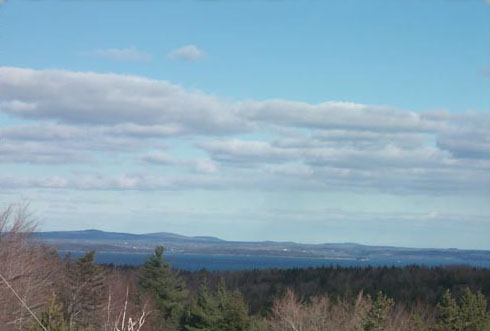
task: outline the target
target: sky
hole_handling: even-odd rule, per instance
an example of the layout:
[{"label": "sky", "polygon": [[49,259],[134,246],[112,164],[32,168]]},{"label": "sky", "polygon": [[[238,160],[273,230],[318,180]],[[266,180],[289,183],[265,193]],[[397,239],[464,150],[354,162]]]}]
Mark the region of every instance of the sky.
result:
[{"label": "sky", "polygon": [[0,3],[0,207],[27,202],[42,231],[93,229],[134,233],[171,232],[187,235],[208,235],[230,240],[272,240],[311,243],[339,242],[416,247],[490,249],[490,2],[482,0],[410,0],[274,1],[270,0],[188,1],[23,1],[5,0]]}]

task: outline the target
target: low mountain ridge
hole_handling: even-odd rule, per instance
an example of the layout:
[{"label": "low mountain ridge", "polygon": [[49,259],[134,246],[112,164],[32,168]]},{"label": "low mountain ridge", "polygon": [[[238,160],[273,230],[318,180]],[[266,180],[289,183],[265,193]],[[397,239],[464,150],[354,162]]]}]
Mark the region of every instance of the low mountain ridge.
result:
[{"label": "low mountain ridge", "polygon": [[413,248],[382,246],[370,246],[354,243],[340,243],[306,244],[290,242],[260,241],[255,242],[229,241],[214,237],[206,236],[187,236],[165,232],[138,234],[111,232],[89,229],[91,230],[74,231],[35,232],[32,239],[54,246],[61,251],[79,251],[96,250],[100,252],[143,253],[152,251],[156,245],[164,245],[169,253],[200,254],[240,255],[244,256],[272,256],[355,260],[365,261],[388,258],[394,261],[420,260],[425,258],[438,259],[456,264],[461,264],[472,261],[490,260],[490,251],[453,249]]}]

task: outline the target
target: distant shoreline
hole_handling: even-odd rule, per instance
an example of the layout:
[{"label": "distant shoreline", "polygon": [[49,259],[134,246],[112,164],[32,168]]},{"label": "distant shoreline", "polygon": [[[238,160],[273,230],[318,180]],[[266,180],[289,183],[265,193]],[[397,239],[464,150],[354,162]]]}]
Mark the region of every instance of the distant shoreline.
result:
[{"label": "distant shoreline", "polygon": [[[179,253],[169,252],[165,257],[165,261],[171,264],[173,268],[182,270],[193,271],[204,269],[212,271],[230,271],[260,269],[301,269],[313,267],[328,267],[333,266],[358,268],[381,267],[403,267],[415,265],[422,267],[445,267],[465,265],[480,268],[490,269],[490,261],[478,260],[469,261],[452,259],[424,258],[400,260],[396,258],[372,259],[368,260],[348,259],[307,258],[303,257],[273,256],[232,255],[228,254],[207,254]],[[137,266],[142,264],[149,254],[144,252],[96,252],[96,262],[102,264],[108,264],[132,266]],[[70,251],[74,259],[83,256],[84,251]],[[62,256],[69,251],[59,251],[60,255]]]}]

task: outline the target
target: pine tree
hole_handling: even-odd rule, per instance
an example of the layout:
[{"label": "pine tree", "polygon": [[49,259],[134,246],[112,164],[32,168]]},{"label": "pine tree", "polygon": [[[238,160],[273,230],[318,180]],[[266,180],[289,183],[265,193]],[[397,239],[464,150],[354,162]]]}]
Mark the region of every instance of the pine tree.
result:
[{"label": "pine tree", "polygon": [[227,289],[223,279],[221,279],[217,287],[216,293],[213,296],[209,291],[205,280],[202,284],[197,299],[190,307],[181,324],[181,329],[185,331],[246,331],[251,329],[251,322],[248,313],[248,309],[243,300],[241,293],[237,291],[230,293]]},{"label": "pine tree", "polygon": [[181,329],[187,331],[209,331],[214,330],[213,328],[217,327],[217,323],[222,319],[217,298],[209,293],[206,280],[203,280],[196,299],[188,309],[181,322]]},{"label": "pine tree", "polygon": [[489,315],[486,310],[487,304],[485,298],[481,292],[475,294],[468,288],[466,288],[460,300],[459,311],[459,323],[461,326],[461,330],[468,331],[482,331],[490,329],[490,319]]},{"label": "pine tree", "polygon": [[438,311],[436,329],[440,331],[485,331],[490,330],[490,317],[487,311],[487,303],[484,296],[479,292],[475,294],[468,288],[466,288],[458,303],[453,299],[449,290],[446,291],[437,307]]},{"label": "pine tree", "polygon": [[375,300],[373,301],[369,310],[362,323],[363,331],[379,331],[384,330],[385,327],[392,309],[393,309],[394,303],[393,299],[389,298],[380,291],[379,291],[376,296]]},{"label": "pine tree", "polygon": [[459,319],[459,308],[456,301],[453,297],[449,289],[446,290],[437,306],[437,322],[436,329],[443,331],[455,331],[462,330]]},{"label": "pine tree", "polygon": [[140,285],[144,290],[148,294],[154,299],[158,309],[160,322],[167,322],[167,324],[176,324],[180,319],[184,310],[184,307],[187,296],[187,291],[185,283],[171,268],[169,264],[163,262],[164,246],[157,246],[153,254],[151,254],[140,269],[138,276]]},{"label": "pine tree", "polygon": [[228,295],[227,300],[223,314],[222,331],[243,331],[250,330],[251,326],[251,322],[250,318],[248,314],[248,309],[244,301],[241,293],[237,290]]}]

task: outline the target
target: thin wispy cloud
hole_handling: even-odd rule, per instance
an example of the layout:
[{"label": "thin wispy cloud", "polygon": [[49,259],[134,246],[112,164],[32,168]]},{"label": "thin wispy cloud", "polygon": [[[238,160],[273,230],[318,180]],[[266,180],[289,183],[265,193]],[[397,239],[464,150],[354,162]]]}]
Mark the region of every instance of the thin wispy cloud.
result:
[{"label": "thin wispy cloud", "polygon": [[153,58],[150,54],[136,49],[137,48],[110,48],[106,49],[100,49],[88,52],[86,54],[92,55],[104,58],[109,60],[120,61],[145,62],[149,61]]},{"label": "thin wispy cloud", "polygon": [[176,60],[191,61],[196,61],[202,59],[206,54],[203,50],[199,49],[196,45],[187,45],[173,50],[168,53],[167,56],[170,59]]}]

